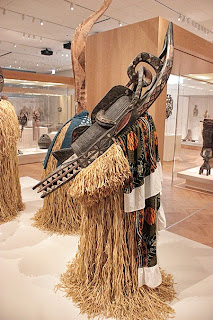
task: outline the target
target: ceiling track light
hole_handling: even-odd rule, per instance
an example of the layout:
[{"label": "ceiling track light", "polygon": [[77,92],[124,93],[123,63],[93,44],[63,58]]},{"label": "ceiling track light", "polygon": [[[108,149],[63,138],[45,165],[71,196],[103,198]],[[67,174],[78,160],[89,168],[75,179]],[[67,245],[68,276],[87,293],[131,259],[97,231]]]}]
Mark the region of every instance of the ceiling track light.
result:
[{"label": "ceiling track light", "polygon": [[40,20],[40,25],[43,26],[44,24],[43,20]]},{"label": "ceiling track light", "polygon": [[16,48],[18,46],[15,44],[13,44],[14,48]]},{"label": "ceiling track light", "polygon": [[183,15],[179,14],[178,21],[181,21],[182,16]]},{"label": "ceiling track light", "polygon": [[120,27],[123,25],[121,21],[118,22],[118,23]]},{"label": "ceiling track light", "polygon": [[74,4],[72,3],[70,3],[70,10],[73,11],[74,9]]}]

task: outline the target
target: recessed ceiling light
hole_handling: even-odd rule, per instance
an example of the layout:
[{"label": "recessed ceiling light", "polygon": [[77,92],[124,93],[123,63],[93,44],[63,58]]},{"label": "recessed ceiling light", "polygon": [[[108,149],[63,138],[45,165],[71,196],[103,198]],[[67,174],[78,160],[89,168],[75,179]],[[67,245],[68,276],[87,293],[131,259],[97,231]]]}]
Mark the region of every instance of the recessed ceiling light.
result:
[{"label": "recessed ceiling light", "polygon": [[68,57],[68,54],[66,54],[66,57]]}]

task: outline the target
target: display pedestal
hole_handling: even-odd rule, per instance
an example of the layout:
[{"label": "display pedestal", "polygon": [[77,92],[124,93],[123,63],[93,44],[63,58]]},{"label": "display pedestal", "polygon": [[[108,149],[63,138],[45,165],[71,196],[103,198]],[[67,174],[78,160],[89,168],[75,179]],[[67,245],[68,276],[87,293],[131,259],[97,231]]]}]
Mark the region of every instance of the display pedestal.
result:
[{"label": "display pedestal", "polygon": [[211,192],[213,193],[213,169],[211,169],[211,175],[207,176],[205,170],[205,173],[200,175],[199,172],[200,167],[195,167],[190,169],[182,171],[177,173],[177,177],[181,178],[186,180],[185,186],[187,187],[191,187],[192,188],[206,191]]},{"label": "display pedestal", "polygon": [[[30,128],[26,127],[23,129],[22,136],[22,137],[18,143],[18,149],[24,149],[28,148],[37,147],[38,146],[38,142],[37,140],[33,140],[33,128],[29,127]],[[43,134],[48,134],[48,128],[46,127],[39,127],[39,131],[40,137]]]},{"label": "display pedestal", "polygon": [[[165,134],[164,139],[164,146],[163,161],[173,161],[174,149],[175,139],[175,135],[173,134]],[[176,143],[175,156],[175,160],[179,160],[179,158],[181,147],[181,135],[177,135],[176,138]]]},{"label": "display pedestal", "polygon": [[44,159],[46,155],[46,153],[48,149],[40,149],[37,147],[38,148],[33,148],[25,149],[23,150],[23,154],[19,154],[18,157],[18,164],[21,165],[32,163],[43,162]]}]

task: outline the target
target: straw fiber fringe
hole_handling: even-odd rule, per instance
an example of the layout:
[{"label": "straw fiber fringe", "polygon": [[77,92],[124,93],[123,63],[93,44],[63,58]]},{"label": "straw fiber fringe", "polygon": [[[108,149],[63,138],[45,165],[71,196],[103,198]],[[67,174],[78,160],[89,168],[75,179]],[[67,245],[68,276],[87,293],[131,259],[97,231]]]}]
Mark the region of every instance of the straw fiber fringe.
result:
[{"label": "straw fiber fringe", "polygon": [[107,151],[86,168],[79,173],[74,180],[72,187],[69,191],[69,195],[75,199],[86,202],[87,206],[89,206],[110,194],[113,192],[117,192],[120,186],[123,186],[125,181],[131,174],[128,161],[125,157],[122,150],[120,146],[114,143]]},{"label": "straw fiber fringe", "polygon": [[174,310],[166,303],[172,301],[175,296],[174,285],[172,276],[162,271],[162,283],[159,287],[152,289],[145,286],[138,288],[137,265],[136,261],[135,230],[134,223],[131,213],[126,214],[123,210],[123,192],[121,187],[116,193],[109,195],[89,208],[85,201],[83,204],[81,231],[81,236],[78,253],[73,263],[68,265],[68,270],[61,277],[61,282],[56,288],[65,292],[67,297],[72,299],[75,304],[80,307],[81,313],[86,313],[89,318],[93,318],[97,315],[99,319],[113,317],[111,318],[126,320],[164,320],[174,316]]},{"label": "straw fiber fringe", "polygon": [[22,201],[21,192],[18,169],[17,142],[20,136],[20,133],[18,121],[14,108],[8,101],[4,100],[0,100],[0,224],[6,222],[10,221],[16,217],[19,211],[24,209],[24,205]]},{"label": "straw fiber fringe", "polygon": [[[44,198],[43,207],[37,212],[33,218],[34,222],[34,225],[42,230],[62,234],[74,234],[79,232],[81,218],[78,205],[71,197],[67,196],[67,192],[73,182],[69,182],[62,186],[46,197]],[[56,169],[57,161],[51,153],[47,166],[46,170],[43,170],[42,175],[42,179]],[[57,138],[52,151],[59,150],[62,144],[66,133],[70,123],[68,123],[61,131]]]}]

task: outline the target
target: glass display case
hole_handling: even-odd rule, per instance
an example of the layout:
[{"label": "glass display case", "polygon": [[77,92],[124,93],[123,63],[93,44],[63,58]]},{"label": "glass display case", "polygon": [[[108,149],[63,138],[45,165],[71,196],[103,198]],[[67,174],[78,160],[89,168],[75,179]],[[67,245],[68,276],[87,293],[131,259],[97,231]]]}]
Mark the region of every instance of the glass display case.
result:
[{"label": "glass display case", "polygon": [[[67,85],[60,83],[56,83],[33,81],[21,80],[5,79],[4,92],[8,97],[8,99],[13,105],[19,120],[21,132],[21,137],[18,143],[19,155],[36,155],[47,152],[46,151],[48,144],[39,144],[39,140],[42,137],[50,142],[54,137],[59,128],[74,114],[74,89]],[[47,134],[50,139],[46,136]]]},{"label": "glass display case", "polygon": [[184,182],[179,178],[184,178],[178,173],[189,169],[196,172],[196,174],[199,174],[199,168],[202,164],[203,160],[200,154],[203,144],[202,129],[203,131],[203,119],[213,119],[213,74],[203,74],[190,74],[186,76],[179,76],[171,75],[168,82],[167,89],[167,114],[165,122],[164,160],[165,161],[173,161],[172,184],[178,184]]}]

